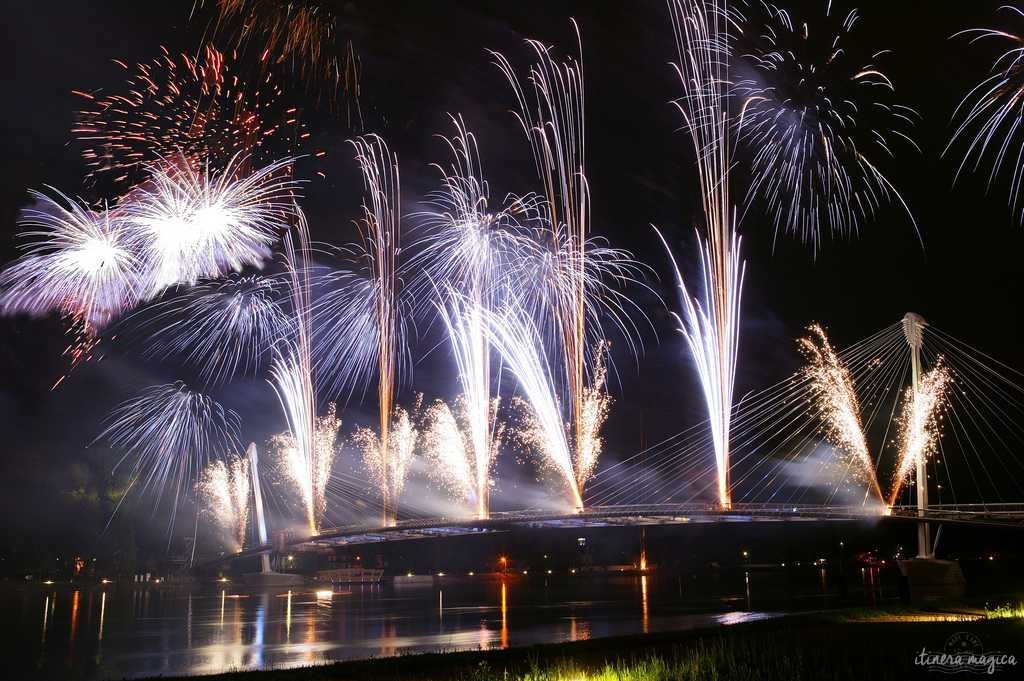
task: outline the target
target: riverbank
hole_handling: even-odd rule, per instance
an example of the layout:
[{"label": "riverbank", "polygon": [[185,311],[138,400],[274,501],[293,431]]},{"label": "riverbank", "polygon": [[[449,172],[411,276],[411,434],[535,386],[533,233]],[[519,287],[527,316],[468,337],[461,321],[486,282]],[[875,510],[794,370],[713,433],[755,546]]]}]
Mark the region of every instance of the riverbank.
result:
[{"label": "riverbank", "polygon": [[340,663],[310,668],[231,673],[202,677],[206,681],[687,681],[785,681],[837,679],[906,680],[929,675],[917,659],[922,650],[942,652],[951,636],[964,631],[974,636],[986,652],[1000,651],[1023,659],[1017,665],[1004,667],[1012,679],[1024,673],[1024,618],[985,619],[966,613],[943,614],[903,610],[886,612],[850,610],[839,612],[797,616],[696,632],[651,634],[488,651],[427,654]]}]

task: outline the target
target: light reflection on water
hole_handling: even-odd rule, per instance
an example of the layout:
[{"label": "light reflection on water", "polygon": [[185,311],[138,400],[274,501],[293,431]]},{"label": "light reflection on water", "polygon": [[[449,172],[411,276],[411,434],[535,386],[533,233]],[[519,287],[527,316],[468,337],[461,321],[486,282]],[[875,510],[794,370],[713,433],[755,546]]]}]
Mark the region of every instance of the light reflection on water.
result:
[{"label": "light reflection on water", "polygon": [[9,630],[0,639],[13,648],[5,657],[38,675],[64,679],[94,679],[181,674],[204,674],[236,669],[303,666],[339,660],[454,649],[483,649],[732,624],[775,616],[772,612],[752,610],[750,575],[745,575],[738,593],[695,600],[675,577],[644,576],[571,581],[551,585],[519,579],[447,578],[421,586],[355,585],[343,590],[317,590],[312,587],[273,591],[246,591],[243,587],[189,588],[165,585],[144,587],[19,585],[0,589],[0,600]]}]

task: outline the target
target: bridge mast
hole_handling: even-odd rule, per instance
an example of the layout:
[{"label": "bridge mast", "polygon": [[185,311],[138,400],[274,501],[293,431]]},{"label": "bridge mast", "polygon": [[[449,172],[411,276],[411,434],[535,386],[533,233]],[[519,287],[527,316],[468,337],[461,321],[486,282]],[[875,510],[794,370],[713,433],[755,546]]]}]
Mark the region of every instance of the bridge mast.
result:
[{"label": "bridge mast", "polygon": [[[921,367],[920,353],[923,339],[924,328],[927,324],[923,317],[915,313],[909,312],[903,317],[903,331],[911,351],[912,387],[913,394],[916,396],[919,390]],[[921,456],[916,462],[916,471],[915,480],[917,503],[917,514],[920,518],[925,516],[928,503],[928,487],[925,457]],[[919,521],[917,530],[918,546],[917,558],[932,558],[931,547],[930,527],[926,521]]]},{"label": "bridge mast", "polygon": [[[268,541],[263,502],[258,470],[258,455],[255,443],[250,443],[247,452],[250,464],[250,478],[252,482],[257,523],[258,537],[261,546],[265,546]],[[262,573],[271,573],[270,558],[268,552],[260,553]]]}]

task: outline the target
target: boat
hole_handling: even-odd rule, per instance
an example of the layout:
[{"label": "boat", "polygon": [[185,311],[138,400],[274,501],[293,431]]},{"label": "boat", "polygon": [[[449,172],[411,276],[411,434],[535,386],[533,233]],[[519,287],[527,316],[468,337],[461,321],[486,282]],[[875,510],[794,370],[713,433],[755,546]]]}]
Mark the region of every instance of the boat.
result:
[{"label": "boat", "polygon": [[316,576],[317,580],[323,582],[328,582],[334,584],[358,584],[379,583],[383,575],[383,569],[375,568],[351,567],[344,567],[317,571]]}]

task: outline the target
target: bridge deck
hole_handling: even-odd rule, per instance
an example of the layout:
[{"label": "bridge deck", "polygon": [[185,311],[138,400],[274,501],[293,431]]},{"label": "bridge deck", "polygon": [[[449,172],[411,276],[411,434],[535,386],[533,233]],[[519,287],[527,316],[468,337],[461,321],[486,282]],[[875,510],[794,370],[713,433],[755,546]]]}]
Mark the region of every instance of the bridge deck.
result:
[{"label": "bridge deck", "polygon": [[[492,513],[489,519],[435,518],[404,520],[391,527],[356,525],[326,528],[315,536],[296,539],[288,548],[294,550],[361,545],[384,542],[486,534],[521,528],[559,529],[729,522],[762,522],[887,521],[916,522],[923,519],[931,523],[1024,527],[1024,504],[972,504],[929,506],[921,516],[914,506],[896,506],[885,513],[877,507],[776,504],[734,504],[731,509],[723,509],[713,504],[686,503],[591,507],[578,512],[551,510],[530,510]],[[234,557],[254,556],[272,549],[268,545],[248,549]]]}]

